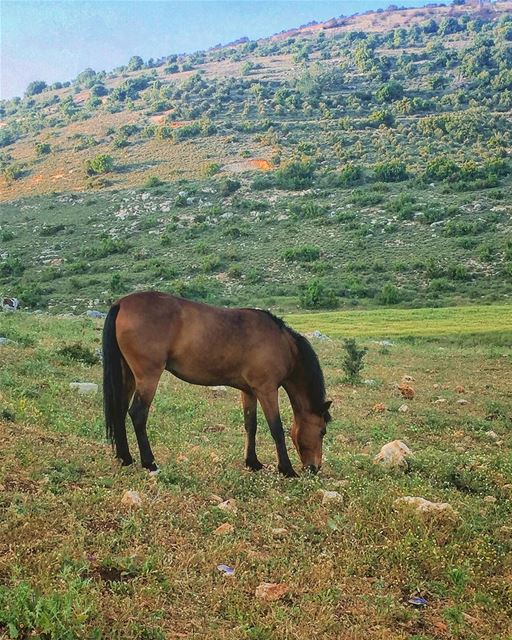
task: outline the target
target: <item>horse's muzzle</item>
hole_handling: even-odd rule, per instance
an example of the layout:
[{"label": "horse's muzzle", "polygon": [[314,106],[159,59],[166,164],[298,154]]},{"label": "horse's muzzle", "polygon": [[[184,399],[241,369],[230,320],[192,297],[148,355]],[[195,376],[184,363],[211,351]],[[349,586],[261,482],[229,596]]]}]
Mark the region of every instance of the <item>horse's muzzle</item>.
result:
[{"label": "horse's muzzle", "polygon": [[318,473],[319,467],[313,464],[311,464],[306,467],[306,468],[308,471],[314,475],[315,475]]}]

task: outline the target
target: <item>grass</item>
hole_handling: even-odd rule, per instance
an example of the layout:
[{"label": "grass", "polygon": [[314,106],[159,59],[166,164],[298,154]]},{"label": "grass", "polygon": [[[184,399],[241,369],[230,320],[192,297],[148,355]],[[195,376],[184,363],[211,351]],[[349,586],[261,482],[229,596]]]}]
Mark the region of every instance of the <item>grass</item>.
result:
[{"label": "grass", "polygon": [[353,336],[366,338],[371,337],[415,338],[424,337],[435,338],[442,337],[467,336],[482,334],[511,334],[511,305],[498,305],[419,309],[388,309],[365,311],[324,312],[309,314],[292,314],[288,319],[298,331],[308,331],[314,323],[314,329],[333,337],[338,338]]},{"label": "grass", "polygon": [[[288,481],[275,474],[275,449],[261,417],[258,444],[261,459],[270,466],[256,475],[243,469],[243,428],[237,393],[191,386],[164,375],[150,417],[149,432],[162,473],[151,479],[138,465],[119,470],[104,439],[100,396],[78,396],[68,388],[71,381],[101,382],[101,365],[69,357],[68,352],[94,354],[100,342],[101,321],[19,313],[0,317],[0,334],[18,342],[1,347],[0,417],[0,633],[9,638],[113,638],[127,640],[176,638],[263,639],[333,638],[505,640],[509,635],[512,606],[510,590],[512,443],[510,363],[512,350],[499,338],[506,306],[443,310],[440,333],[431,340],[427,334],[433,320],[430,311],[418,312],[411,335],[423,336],[418,342],[399,339],[389,348],[375,343],[373,338],[389,336],[387,312],[350,313],[352,333],[368,351],[363,377],[374,382],[354,387],[342,382],[342,342],[335,337],[333,314],[313,314],[287,317],[291,325],[306,331],[330,331],[331,341],[313,341],[324,368],[334,419],[324,443],[324,465],[319,476]],[[393,499],[407,494],[448,502],[460,513],[456,523],[430,522],[392,510]],[[374,466],[371,459],[385,442],[400,437],[415,452],[409,472],[388,472]],[[487,329],[473,344],[455,343],[447,328],[463,317],[476,326],[478,318]],[[255,586],[264,581],[287,583],[290,592],[279,602],[265,603],[254,598]],[[406,374],[414,377],[415,395],[406,414],[396,411],[403,402],[394,386]],[[140,491],[143,506],[130,510],[119,503],[127,489]],[[320,488],[341,492],[344,504],[321,505]],[[212,494],[236,500],[237,513],[223,512],[215,506]],[[235,525],[232,533],[219,537],[212,532],[224,521]],[[222,562],[236,569],[234,575],[226,578],[215,567]],[[416,595],[427,599],[427,607],[416,608],[407,601]],[[284,424],[289,424],[291,412],[283,397]],[[371,411],[377,401],[386,405],[384,414]],[[133,454],[137,447],[128,428]],[[277,537],[274,528],[287,530]],[[462,384],[465,394],[454,392]]]}]

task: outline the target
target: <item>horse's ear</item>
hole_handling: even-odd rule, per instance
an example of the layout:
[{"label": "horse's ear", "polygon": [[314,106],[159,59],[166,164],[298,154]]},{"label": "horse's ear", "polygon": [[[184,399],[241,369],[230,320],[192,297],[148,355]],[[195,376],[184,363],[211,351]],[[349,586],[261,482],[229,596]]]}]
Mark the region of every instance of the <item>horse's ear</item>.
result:
[{"label": "horse's ear", "polygon": [[329,400],[324,403],[324,412],[327,412],[331,406],[333,401]]}]

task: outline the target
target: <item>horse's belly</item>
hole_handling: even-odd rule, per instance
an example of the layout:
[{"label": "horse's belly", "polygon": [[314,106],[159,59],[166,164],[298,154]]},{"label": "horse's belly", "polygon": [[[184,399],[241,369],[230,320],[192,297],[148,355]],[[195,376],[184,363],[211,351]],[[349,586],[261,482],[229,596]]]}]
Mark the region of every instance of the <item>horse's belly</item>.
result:
[{"label": "horse's belly", "polygon": [[167,362],[165,369],[183,381],[193,384],[205,386],[220,386],[218,385],[230,386],[239,389],[248,389],[248,385],[240,376],[223,373],[213,370],[201,369],[197,368],[181,367],[171,362]]}]

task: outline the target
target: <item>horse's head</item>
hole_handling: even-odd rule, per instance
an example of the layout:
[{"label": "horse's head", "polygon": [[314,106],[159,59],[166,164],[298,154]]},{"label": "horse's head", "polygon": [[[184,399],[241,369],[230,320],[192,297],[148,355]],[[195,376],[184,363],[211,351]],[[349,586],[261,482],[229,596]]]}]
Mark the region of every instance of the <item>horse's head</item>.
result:
[{"label": "horse's head", "polygon": [[293,425],[291,431],[291,436],[298,453],[300,457],[304,468],[309,469],[312,473],[317,473],[321,466],[322,462],[322,446],[323,438],[326,432],[326,426],[330,419],[329,408],[332,401],[326,401],[321,414],[305,411],[297,412],[294,416]]}]

